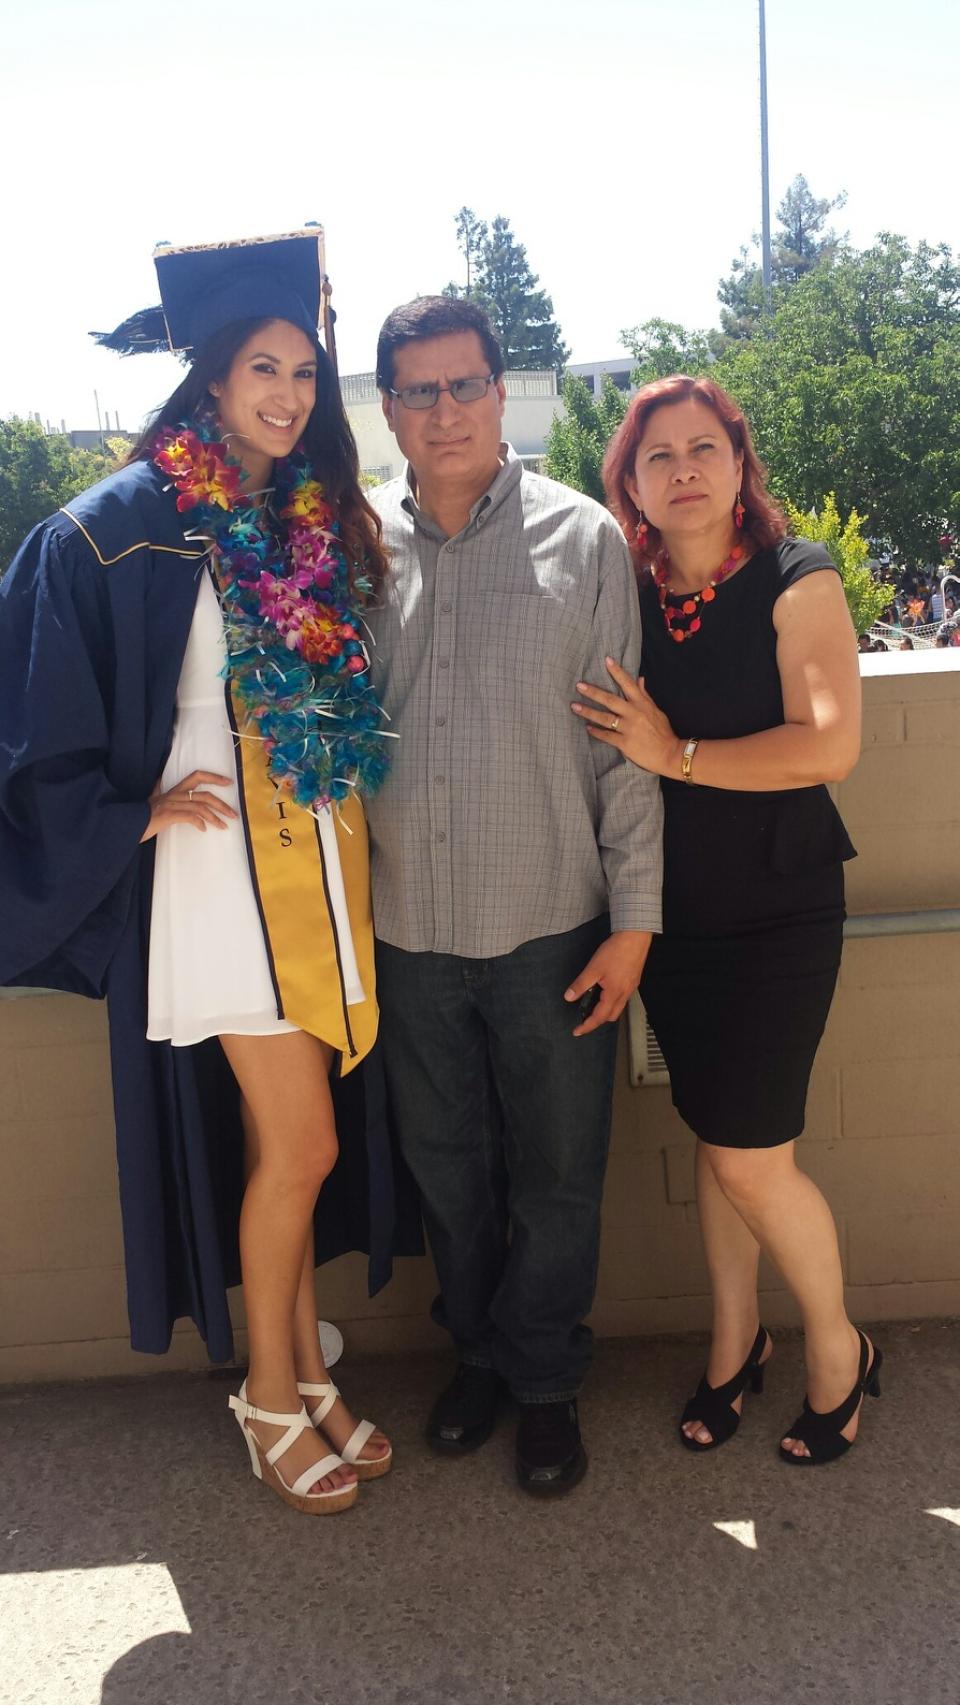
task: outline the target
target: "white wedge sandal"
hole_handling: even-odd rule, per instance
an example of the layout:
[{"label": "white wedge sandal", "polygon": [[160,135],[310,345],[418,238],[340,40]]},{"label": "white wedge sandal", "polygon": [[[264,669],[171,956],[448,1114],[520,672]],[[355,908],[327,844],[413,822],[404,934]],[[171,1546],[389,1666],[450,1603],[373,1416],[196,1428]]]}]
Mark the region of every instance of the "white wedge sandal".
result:
[{"label": "white wedge sandal", "polygon": [[[245,1380],[238,1395],[229,1397],[229,1406],[235,1413],[248,1448],[254,1476],[268,1485],[290,1506],[304,1513],[321,1515],[344,1510],[356,1502],[359,1488],[357,1483],[327,1491],[310,1493],[308,1488],[337,1469],[346,1466],[344,1459],[332,1452],[305,1470],[291,1485],[286,1482],[277,1465],[280,1459],[301,1434],[313,1426],[303,1404],[298,1413],[279,1413],[263,1410],[247,1402]],[[272,1447],[264,1449],[248,1425],[251,1420],[288,1429]]]},{"label": "white wedge sandal", "polygon": [[[341,1453],[343,1462],[355,1471],[359,1480],[366,1481],[380,1477],[389,1472],[392,1464],[392,1446],[383,1457],[372,1459],[361,1459],[360,1452],[376,1430],[375,1424],[363,1419],[354,1430]],[[322,1429],[323,1421],[341,1395],[336,1385],[331,1382],[322,1384],[298,1383],[298,1392],[302,1397],[323,1399],[315,1408],[308,1411],[310,1423],[317,1429]]]}]

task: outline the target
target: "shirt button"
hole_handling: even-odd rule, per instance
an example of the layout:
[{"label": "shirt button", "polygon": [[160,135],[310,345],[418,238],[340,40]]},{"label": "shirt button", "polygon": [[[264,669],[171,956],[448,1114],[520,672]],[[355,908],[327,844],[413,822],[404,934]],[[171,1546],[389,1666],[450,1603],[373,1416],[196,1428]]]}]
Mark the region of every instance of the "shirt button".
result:
[{"label": "shirt button", "polygon": [[437,775],[434,779],[436,785],[441,786],[445,784],[445,775]]},{"label": "shirt button", "polygon": [[439,661],[439,667],[442,669],[447,669],[449,666],[449,659],[445,658],[441,658]]},{"label": "shirt button", "polygon": [[446,717],[443,715],[438,715],[435,719],[436,725],[441,727],[445,725],[446,721]]},{"label": "shirt button", "polygon": [[444,831],[439,831],[436,836],[437,842],[444,842],[446,838],[446,835]]},{"label": "shirt button", "polygon": [[452,611],[452,603],[448,601],[441,604],[441,612],[448,613]]}]

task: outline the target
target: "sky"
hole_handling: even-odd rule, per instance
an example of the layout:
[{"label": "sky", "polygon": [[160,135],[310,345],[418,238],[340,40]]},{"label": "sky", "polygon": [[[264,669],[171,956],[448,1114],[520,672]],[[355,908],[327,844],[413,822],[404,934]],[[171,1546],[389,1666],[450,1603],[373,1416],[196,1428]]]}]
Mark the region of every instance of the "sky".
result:
[{"label": "sky", "polygon": [[[8,339],[0,376],[0,417],[31,413],[69,429],[96,426],[95,404],[132,430],[183,375],[173,356],[118,358],[87,338],[158,299],[150,253],[157,241],[198,242],[286,231],[316,219],[324,226],[343,373],[371,370],[379,325],[391,307],[461,275],[453,215],[465,203],[485,218],[506,214],[553,304],[574,362],[622,356],[619,331],[656,315],[699,327],[717,323],[716,282],[760,223],[757,0],[483,0],[368,0],[339,7],[241,0],[205,8],[198,0],[30,0],[5,21],[0,96],[6,146],[0,189],[3,247],[0,298]],[[767,0],[772,204],[801,171],[818,197],[848,192],[838,225],[861,247],[883,229],[960,248],[956,116],[960,8],[948,0]]]}]

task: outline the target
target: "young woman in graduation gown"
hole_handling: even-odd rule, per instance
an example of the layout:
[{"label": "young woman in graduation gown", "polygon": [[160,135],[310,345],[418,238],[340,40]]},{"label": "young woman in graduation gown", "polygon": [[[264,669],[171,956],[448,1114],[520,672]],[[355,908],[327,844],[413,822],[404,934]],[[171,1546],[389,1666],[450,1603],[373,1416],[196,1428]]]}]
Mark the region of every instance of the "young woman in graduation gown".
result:
[{"label": "young woman in graduation gown", "polygon": [[356,1247],[370,1249],[372,1289],[386,1281],[391,1251],[419,1246],[409,1202],[398,1209],[379,1075],[368,1067],[377,1028],[363,793],[379,783],[389,737],[369,683],[362,610],[384,568],[378,528],[359,487],[357,459],[332,366],[317,338],[320,277],[316,235],[157,256],[165,319],[150,310],[111,335],[115,348],[186,347],[193,365],[121,469],[32,532],[0,584],[0,980],[107,997],[132,1339],[135,1349],[164,1352],[176,1317],[193,1317],[216,1360],[233,1353],[225,1289],[242,1275],[250,1348],[248,1380],[232,1402],[256,1473],[298,1509],[319,1514],[343,1509],[392,1462],[387,1438],[350,1415],[323,1365],[315,1320],[314,1262]]},{"label": "young woman in graduation gown", "polygon": [[824,1196],[796,1164],[795,1140],[803,1131],[807,1085],[840,967],[844,913],[843,862],[855,854],[825,785],[848,774],[860,751],[860,691],[855,639],[838,573],[823,548],[787,537],[784,516],[768,493],[743,412],[711,379],[673,376],[641,389],[607,450],[605,487],[639,567],[644,650],[639,684],[611,665],[617,693],[592,682],[575,709],[592,723],[590,733],[660,777],[664,800],[664,926],[651,951],[639,991],[669,1068],[674,1104],[697,1137],[697,1200],[715,1311],[708,1369],[680,1419],[680,1441],[691,1451],[714,1449],[738,1427],[745,1388],[760,1390],[773,1343],[758,1318],[757,1279],[761,1248],[778,1268],[799,1306],[805,1330],[807,1397],[802,1414],[784,1430],[779,1449],[788,1465],[810,1467],[844,1455],[855,1437],[864,1393],[878,1394],[881,1353],[847,1318],[836,1229]]}]

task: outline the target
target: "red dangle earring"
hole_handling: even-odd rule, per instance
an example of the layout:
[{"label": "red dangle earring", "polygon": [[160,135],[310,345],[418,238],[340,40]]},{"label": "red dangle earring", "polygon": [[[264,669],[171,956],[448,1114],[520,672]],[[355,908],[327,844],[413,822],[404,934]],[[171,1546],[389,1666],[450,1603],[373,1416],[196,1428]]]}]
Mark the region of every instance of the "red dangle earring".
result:
[{"label": "red dangle earring", "polygon": [[640,519],[636,528],[635,537],[638,548],[642,553],[646,549],[648,533],[648,525],[642,511],[640,511]]},{"label": "red dangle earring", "polygon": [[742,529],[744,520],[745,512],[741,499],[741,492],[738,490],[735,502],[734,511],[734,515],[735,525],[738,530]]}]

